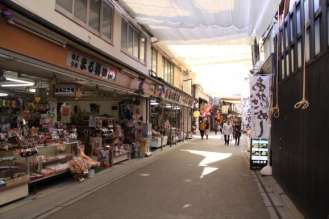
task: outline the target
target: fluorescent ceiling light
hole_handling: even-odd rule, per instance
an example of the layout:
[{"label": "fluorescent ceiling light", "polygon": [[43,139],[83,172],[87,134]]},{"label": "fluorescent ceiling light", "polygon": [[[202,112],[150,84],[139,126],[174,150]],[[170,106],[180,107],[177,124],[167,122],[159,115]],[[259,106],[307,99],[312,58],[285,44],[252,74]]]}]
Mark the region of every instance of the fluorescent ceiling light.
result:
[{"label": "fluorescent ceiling light", "polygon": [[34,82],[23,80],[18,79],[9,77],[6,77],[7,82],[8,81],[15,82],[17,83],[9,84],[11,83],[2,84],[1,87],[27,87],[34,86]]},{"label": "fluorescent ceiling light", "polygon": [[29,88],[29,92],[32,93],[36,93],[36,88]]},{"label": "fluorescent ceiling light", "polygon": [[0,91],[0,97],[5,97],[9,95],[6,93],[1,93]]},{"label": "fluorescent ceiling light", "polygon": [[6,77],[6,80],[14,82],[23,83],[31,83],[33,82],[22,80],[16,79],[14,78]]},{"label": "fluorescent ceiling light", "polygon": [[0,86],[2,87],[27,87],[34,86],[34,84],[32,81],[31,83],[19,84],[4,84]]}]

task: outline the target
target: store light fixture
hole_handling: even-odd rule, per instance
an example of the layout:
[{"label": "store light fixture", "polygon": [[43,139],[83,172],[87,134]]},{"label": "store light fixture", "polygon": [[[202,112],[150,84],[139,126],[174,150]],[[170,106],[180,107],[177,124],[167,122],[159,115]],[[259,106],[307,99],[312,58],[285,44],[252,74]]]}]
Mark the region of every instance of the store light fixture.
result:
[{"label": "store light fixture", "polygon": [[16,82],[14,83],[10,83],[2,84],[1,87],[27,87],[34,86],[35,83],[30,81],[22,80],[14,78],[8,77],[6,77],[6,80],[12,82]]},{"label": "store light fixture", "polygon": [[152,106],[156,105],[160,105],[159,104],[156,100],[152,99],[150,101],[150,105],[154,105]]},{"label": "store light fixture", "polygon": [[27,83],[25,84],[4,84],[0,86],[2,87],[25,87],[34,86],[34,83]]},{"label": "store light fixture", "polygon": [[36,88],[30,88],[27,90],[31,93],[36,93]]},{"label": "store light fixture", "polygon": [[9,96],[7,95],[9,94],[5,93],[0,92],[0,97],[4,97]]}]

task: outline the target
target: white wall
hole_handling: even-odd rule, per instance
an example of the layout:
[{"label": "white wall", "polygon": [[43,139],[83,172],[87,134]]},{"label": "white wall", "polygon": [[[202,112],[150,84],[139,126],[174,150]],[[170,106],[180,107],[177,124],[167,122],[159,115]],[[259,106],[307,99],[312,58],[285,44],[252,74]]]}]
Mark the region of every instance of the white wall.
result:
[{"label": "white wall", "polygon": [[35,14],[41,17],[51,23],[55,25],[63,30],[72,34],[85,42],[89,43],[96,48],[103,51],[111,56],[115,57],[135,69],[148,75],[148,69],[150,69],[150,59],[151,52],[150,39],[148,38],[147,44],[146,65],[140,63],[131,58],[125,54],[121,52],[121,16],[116,10],[114,17],[114,24],[113,45],[112,45],[79,25],[55,10],[56,0],[13,0],[11,1]]}]

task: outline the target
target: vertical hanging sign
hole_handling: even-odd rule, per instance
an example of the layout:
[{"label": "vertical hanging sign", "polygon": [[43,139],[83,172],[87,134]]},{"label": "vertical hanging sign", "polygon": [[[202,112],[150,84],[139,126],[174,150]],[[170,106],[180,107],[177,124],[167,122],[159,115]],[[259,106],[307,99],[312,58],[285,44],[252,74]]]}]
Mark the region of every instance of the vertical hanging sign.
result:
[{"label": "vertical hanging sign", "polygon": [[271,90],[270,92],[271,86],[271,76],[252,76],[250,79],[250,87],[251,91],[250,93],[251,119],[252,139],[269,139],[271,122],[269,113],[270,113],[270,100]]}]

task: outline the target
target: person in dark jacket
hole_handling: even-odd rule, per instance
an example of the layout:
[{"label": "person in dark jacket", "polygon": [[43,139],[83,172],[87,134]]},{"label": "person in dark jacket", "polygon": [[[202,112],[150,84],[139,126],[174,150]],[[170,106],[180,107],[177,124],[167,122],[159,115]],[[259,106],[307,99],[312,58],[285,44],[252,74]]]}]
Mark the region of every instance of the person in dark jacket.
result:
[{"label": "person in dark jacket", "polygon": [[235,140],[235,145],[238,146],[239,146],[240,142],[241,132],[241,125],[238,123],[234,125],[233,130],[233,136]]}]

